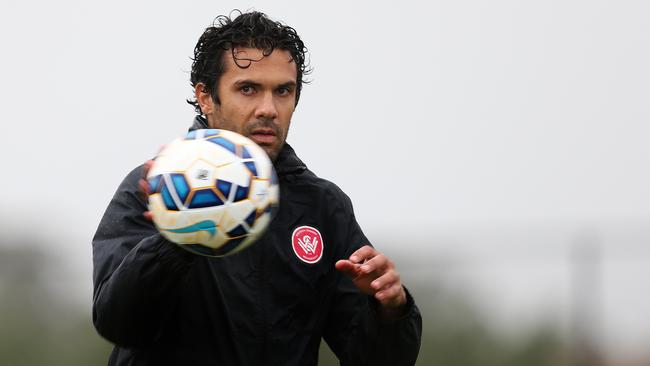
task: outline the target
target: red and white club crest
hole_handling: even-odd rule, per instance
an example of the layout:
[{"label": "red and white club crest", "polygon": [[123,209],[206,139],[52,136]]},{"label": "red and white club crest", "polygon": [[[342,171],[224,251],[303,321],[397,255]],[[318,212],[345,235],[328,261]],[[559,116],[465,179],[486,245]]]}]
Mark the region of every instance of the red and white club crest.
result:
[{"label": "red and white club crest", "polygon": [[315,228],[308,226],[300,226],[293,231],[292,240],[292,246],[294,251],[298,258],[305,262],[310,264],[318,262],[321,258],[323,253],[323,241],[320,232]]}]

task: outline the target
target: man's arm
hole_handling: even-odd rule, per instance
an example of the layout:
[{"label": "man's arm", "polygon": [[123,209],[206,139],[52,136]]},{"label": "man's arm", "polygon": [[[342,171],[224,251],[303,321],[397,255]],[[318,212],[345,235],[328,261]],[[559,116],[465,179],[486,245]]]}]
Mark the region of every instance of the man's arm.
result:
[{"label": "man's arm", "polygon": [[324,337],[343,365],[415,365],[421,341],[422,322],[420,313],[412,297],[402,285],[398,271],[391,260],[368,245],[358,248],[368,241],[355,219],[350,199],[343,195],[343,207],[334,211],[331,216],[334,222],[340,224],[337,231],[343,234],[340,239],[346,249],[339,254],[341,259],[336,264],[338,275],[336,292],[330,312]]},{"label": "man's arm", "polygon": [[344,273],[351,278],[355,286],[363,293],[374,297],[379,303],[377,310],[383,320],[391,320],[399,318],[405,311],[405,306],[407,302],[407,298],[405,290],[402,285],[400,276],[393,262],[383,254],[377,251],[371,245],[366,245],[356,251],[347,259],[343,259],[336,262],[336,269]]},{"label": "man's arm", "polygon": [[165,321],[175,306],[179,287],[185,278],[194,257],[189,253],[163,238],[152,223],[143,216],[147,209],[145,201],[141,197],[138,182],[144,171],[141,166],[130,173],[121,184],[109,205],[103,217],[93,240],[94,287],[93,306],[93,321],[97,330],[103,337],[116,344],[127,347],[143,347],[154,342],[160,334]]},{"label": "man's arm", "polygon": [[327,328],[324,337],[330,347],[340,360],[342,365],[414,365],[418,356],[421,339],[422,326],[420,313],[410,294],[405,291],[407,301],[400,316],[389,320],[384,319],[379,309],[379,303],[371,296],[361,295],[352,282],[347,276],[341,274],[334,306],[331,310]]}]

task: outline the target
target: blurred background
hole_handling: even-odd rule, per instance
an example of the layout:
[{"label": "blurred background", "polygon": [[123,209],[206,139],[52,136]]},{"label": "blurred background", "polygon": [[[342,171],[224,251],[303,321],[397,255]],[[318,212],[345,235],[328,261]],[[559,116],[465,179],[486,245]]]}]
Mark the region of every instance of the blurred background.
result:
[{"label": "blurred background", "polygon": [[[159,146],[184,133],[191,120],[189,73],[194,43],[216,16],[234,8],[259,10],[294,27],[306,43],[314,69],[294,117],[288,140],[314,172],[337,183],[353,200],[359,222],[375,245],[393,258],[422,311],[425,331],[418,365],[650,365],[650,245],[650,102],[650,2],[625,0],[477,1],[333,1],[310,4],[285,1],[193,1],[184,3],[47,1],[2,1],[0,16],[0,101],[0,155],[3,168],[0,213],[0,364],[5,365],[105,365],[111,345],[95,333],[90,318],[92,291],[92,237],[105,208],[122,178],[134,167],[155,154]],[[322,365],[337,364],[325,345],[321,353]]]}]

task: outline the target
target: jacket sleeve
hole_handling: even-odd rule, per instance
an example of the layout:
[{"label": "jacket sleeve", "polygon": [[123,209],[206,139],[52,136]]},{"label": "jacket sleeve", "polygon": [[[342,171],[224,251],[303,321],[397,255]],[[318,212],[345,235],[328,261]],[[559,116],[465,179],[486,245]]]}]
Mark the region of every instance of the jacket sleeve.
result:
[{"label": "jacket sleeve", "polygon": [[176,303],[177,290],[186,276],[194,259],[193,255],[163,238],[152,223],[145,219],[143,214],[147,206],[139,194],[138,181],[142,174],[142,166],[132,171],[121,184],[110,203],[101,221],[93,240],[93,281],[94,285],[93,306],[93,322],[98,332],[109,341],[124,347],[142,347],[152,344],[160,334],[166,319],[173,310]]},{"label": "jacket sleeve", "polygon": [[[407,301],[403,313],[399,318],[388,321],[380,319],[378,311],[379,301],[360,292],[349,277],[339,272],[337,276],[337,287],[324,336],[325,340],[343,365],[414,365],[417,359],[421,342],[422,322],[421,316],[412,296],[406,288]],[[336,210],[332,218],[340,225],[338,232],[343,233],[342,237],[343,243],[338,244],[344,249],[336,254],[342,259],[347,258],[357,249],[366,244],[370,244],[356,221],[349,198],[343,194],[343,208]]]}]

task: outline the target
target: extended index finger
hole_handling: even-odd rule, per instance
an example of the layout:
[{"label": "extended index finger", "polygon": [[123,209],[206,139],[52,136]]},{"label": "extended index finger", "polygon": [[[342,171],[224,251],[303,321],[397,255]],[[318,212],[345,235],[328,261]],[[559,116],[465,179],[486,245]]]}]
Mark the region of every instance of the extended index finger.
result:
[{"label": "extended index finger", "polygon": [[359,249],[354,252],[350,257],[350,261],[351,261],[358,264],[362,263],[373,258],[377,253],[374,248],[368,245],[365,245]]}]

